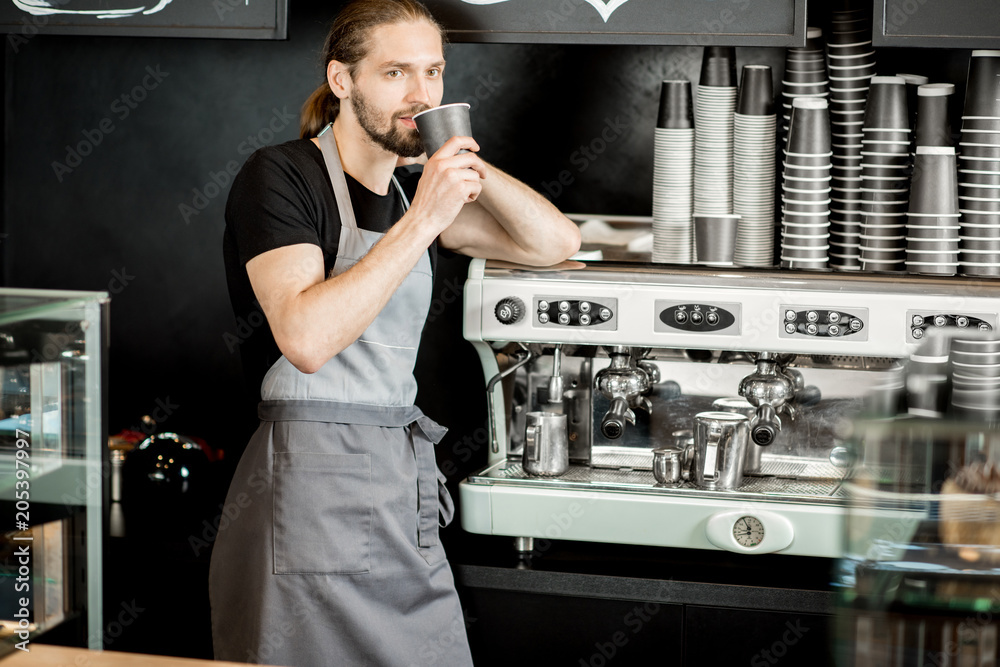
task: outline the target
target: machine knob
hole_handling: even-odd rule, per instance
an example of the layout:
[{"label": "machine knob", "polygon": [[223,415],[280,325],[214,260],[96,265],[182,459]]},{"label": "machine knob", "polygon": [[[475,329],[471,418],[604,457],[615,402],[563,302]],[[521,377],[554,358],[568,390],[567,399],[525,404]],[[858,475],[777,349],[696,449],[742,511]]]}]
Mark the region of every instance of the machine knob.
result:
[{"label": "machine knob", "polygon": [[919,339],[923,338],[924,334],[924,330],[919,328],[918,328],[910,330],[912,335],[914,339]]},{"label": "machine knob", "polygon": [[539,323],[543,324],[547,324],[550,320],[550,316],[546,312],[538,313],[538,319]]},{"label": "machine knob", "polygon": [[991,331],[991,326],[987,323],[984,322],[979,324],[978,329],[981,331]]},{"label": "machine knob", "polygon": [[558,316],[558,323],[562,325],[569,325],[571,320],[570,319],[570,315],[567,313],[560,313]]},{"label": "machine knob", "polygon": [[706,322],[710,325],[716,325],[719,321],[719,317],[717,313],[713,312],[709,312],[706,316]]},{"label": "machine knob", "polygon": [[591,318],[589,314],[585,313],[581,313],[578,318],[579,325],[588,326],[591,322]]},{"label": "machine knob", "polygon": [[609,321],[612,317],[612,311],[607,308],[601,308],[599,312],[600,319],[603,321]]},{"label": "machine knob", "polygon": [[818,321],[819,317],[818,313],[815,311],[808,311],[806,315],[807,321],[811,323]]},{"label": "machine knob", "polygon": [[828,328],[828,334],[831,336],[840,336],[840,327],[835,324],[831,324]]},{"label": "machine knob", "polygon": [[581,313],[589,313],[591,310],[591,303],[584,301],[578,303],[578,308]]},{"label": "machine knob", "polygon": [[794,334],[796,331],[796,325],[792,323],[786,323],[784,328],[785,328],[786,333],[790,334]]},{"label": "machine knob", "polygon": [[675,321],[682,324],[686,322],[688,318],[687,312],[683,310],[676,310],[674,316]]},{"label": "machine knob", "polygon": [[570,310],[570,306],[569,302],[564,300],[558,303],[558,309],[561,313],[565,313]]},{"label": "machine knob", "polygon": [[836,323],[840,321],[841,317],[839,312],[834,311],[830,311],[827,318],[829,323]]},{"label": "machine knob", "polygon": [[693,311],[690,315],[690,321],[694,324],[700,324],[703,319],[703,314],[699,311]]},{"label": "machine knob", "polygon": [[916,327],[920,327],[924,324],[924,320],[923,316],[919,315],[914,315],[912,318],[912,325]]},{"label": "machine knob", "polygon": [[937,327],[944,327],[947,323],[947,318],[943,315],[939,315],[934,317],[934,325]]},{"label": "machine knob", "polygon": [[854,318],[850,320],[849,326],[851,330],[855,332],[860,331],[863,327],[863,323],[860,319]]},{"label": "machine knob", "polygon": [[538,312],[548,312],[550,307],[549,301],[541,300],[538,303]]},{"label": "machine knob", "polygon": [[794,322],[797,317],[796,311],[790,309],[785,311],[785,320],[790,322]]},{"label": "machine knob", "polygon": [[816,335],[818,332],[818,326],[814,323],[809,323],[806,327],[806,333],[810,335]]},{"label": "machine knob", "polygon": [[956,325],[961,328],[965,328],[969,325],[969,321],[968,317],[963,316],[959,316],[956,320]]},{"label": "machine knob", "polygon": [[524,305],[523,301],[516,297],[509,297],[500,300],[495,308],[495,315],[498,321],[504,325],[510,325],[518,322],[521,318],[525,311]]}]

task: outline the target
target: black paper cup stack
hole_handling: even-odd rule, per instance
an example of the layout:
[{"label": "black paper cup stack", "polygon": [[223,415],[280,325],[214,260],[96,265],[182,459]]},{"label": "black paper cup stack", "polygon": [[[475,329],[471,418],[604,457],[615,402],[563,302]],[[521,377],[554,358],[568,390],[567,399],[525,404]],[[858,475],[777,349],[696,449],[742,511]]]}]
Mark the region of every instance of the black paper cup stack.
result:
[{"label": "black paper cup stack", "polygon": [[918,110],[918,92],[920,87],[929,83],[928,77],[921,75],[903,73],[895,75],[906,82],[907,96],[907,104],[909,121],[909,125],[911,132],[911,163],[915,153],[916,146],[915,137],[916,119]]},{"label": "black paper cup stack", "polygon": [[688,264],[693,262],[693,178],[694,134],[690,82],[686,80],[662,81],[660,103],[654,138],[653,203],[653,241],[652,262]]},{"label": "black paper cup stack", "polygon": [[959,235],[959,219],[956,156],[954,147],[930,146],[917,146],[909,197],[906,245],[906,270],[911,273],[939,275],[954,275],[958,269]]},{"label": "black paper cup stack", "polygon": [[830,196],[831,141],[828,102],[823,98],[798,98],[793,101],[787,144],[784,154],[782,192],[781,267],[796,269],[824,269],[828,268]]},{"label": "black paper cup stack", "polygon": [[914,133],[916,146],[941,146],[946,147],[953,146],[952,133],[949,112],[950,99],[956,89],[953,83],[930,83],[919,86],[917,92],[917,112],[915,129]]},{"label": "black paper cup stack", "polygon": [[733,127],[737,93],[735,48],[731,47],[705,47],[695,106],[694,215],[727,215],[732,213],[733,199]]},{"label": "black paper cup stack", "polygon": [[786,52],[784,73],[782,78],[783,136],[787,139],[793,102],[796,98],[827,98],[829,94],[829,83],[822,37],[823,33],[820,28],[810,27],[807,31],[807,43],[805,47],[788,48]]},{"label": "black paper cup stack", "polygon": [[908,203],[908,171],[910,167],[910,135],[905,82],[901,77],[872,77],[864,118],[861,156],[862,218],[860,241],[860,259],[864,271],[891,272],[903,270],[906,232],[906,214]]},{"label": "black paper cup stack", "polygon": [[857,10],[833,11],[827,46],[828,65],[830,82],[830,110],[832,130],[832,191],[830,241],[830,263],[832,268],[839,270],[859,270],[860,264],[861,202],[862,198],[861,169],[862,130],[865,108],[870,82],[875,73],[875,53],[871,43],[872,21],[868,11]]},{"label": "black paper cup stack", "polygon": [[740,266],[772,266],[774,258],[774,204],[776,122],[771,67],[764,65],[747,65],[743,67],[736,113],[734,117],[734,162],[733,201],[734,213],[741,216],[734,253],[734,263]]},{"label": "black paper cup stack", "polygon": [[996,422],[1000,417],[1000,340],[992,340],[985,338],[952,338],[950,349],[951,378],[952,382],[951,404],[957,414],[975,421]]},{"label": "black paper cup stack", "polygon": [[961,214],[961,272],[966,275],[989,276],[1000,276],[1000,51],[975,50],[971,55],[959,148],[959,199]]}]

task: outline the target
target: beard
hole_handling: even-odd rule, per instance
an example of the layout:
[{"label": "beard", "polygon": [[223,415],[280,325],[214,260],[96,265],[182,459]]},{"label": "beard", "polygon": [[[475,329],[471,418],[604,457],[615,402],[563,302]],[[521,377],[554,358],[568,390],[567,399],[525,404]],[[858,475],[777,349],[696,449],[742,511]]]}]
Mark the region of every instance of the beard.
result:
[{"label": "beard", "polygon": [[396,122],[399,118],[411,116],[429,107],[421,105],[410,110],[397,112],[390,117],[388,130],[380,129],[386,116],[374,108],[359,91],[356,87],[351,98],[352,107],[359,124],[373,142],[385,150],[401,157],[410,158],[418,157],[425,151],[418,132],[414,129],[400,128]]}]

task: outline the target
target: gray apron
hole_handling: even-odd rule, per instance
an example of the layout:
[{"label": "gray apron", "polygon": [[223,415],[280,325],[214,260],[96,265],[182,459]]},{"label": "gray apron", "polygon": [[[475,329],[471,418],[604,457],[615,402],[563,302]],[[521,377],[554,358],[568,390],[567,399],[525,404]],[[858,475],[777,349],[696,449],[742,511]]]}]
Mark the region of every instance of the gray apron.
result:
[{"label": "gray apron", "polygon": [[[212,628],[216,659],[303,667],[351,665],[471,665],[464,620],[449,564],[438,537],[439,515],[446,526],[454,510],[435,460],[434,447],[447,430],[423,415],[413,403],[417,387],[412,373],[421,331],[431,299],[432,275],[426,252],[363,335],[313,374],[301,374],[283,356],[268,372],[262,384],[261,423],[238,464],[223,510],[209,570]],[[359,261],[383,235],[358,228],[332,130],[328,127],[319,137],[343,224],[333,274],[338,276]],[[393,182],[407,208],[409,204],[394,177]]]}]

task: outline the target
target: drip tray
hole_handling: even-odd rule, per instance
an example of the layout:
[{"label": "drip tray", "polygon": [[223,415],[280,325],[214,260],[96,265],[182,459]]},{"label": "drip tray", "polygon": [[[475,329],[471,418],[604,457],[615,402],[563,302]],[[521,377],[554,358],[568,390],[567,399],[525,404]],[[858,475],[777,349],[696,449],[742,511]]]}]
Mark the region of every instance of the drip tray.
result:
[{"label": "drip tray", "polygon": [[[841,480],[845,477],[847,469],[834,466],[827,458],[809,458],[802,456],[778,455],[763,453],[761,457],[761,469],[755,476],[768,477],[779,477],[797,479]],[[652,450],[646,449],[638,450],[633,447],[595,447],[592,452],[591,467],[606,469],[644,471],[652,472]]]},{"label": "drip tray", "polygon": [[[678,486],[664,487],[657,485],[650,468],[640,469],[631,466],[597,467],[574,465],[562,476],[549,478],[529,476],[518,461],[501,461],[469,477],[468,481],[474,484],[532,486],[548,489],[558,488],[582,491],[619,491],[712,498],[741,499],[761,501],[801,502],[846,505],[847,497],[842,485],[847,470],[832,466],[828,460],[817,460],[794,457],[764,455],[760,472],[745,474],[743,485],[736,491],[713,491],[698,488],[688,481]],[[643,460],[651,458],[647,453]]]}]

